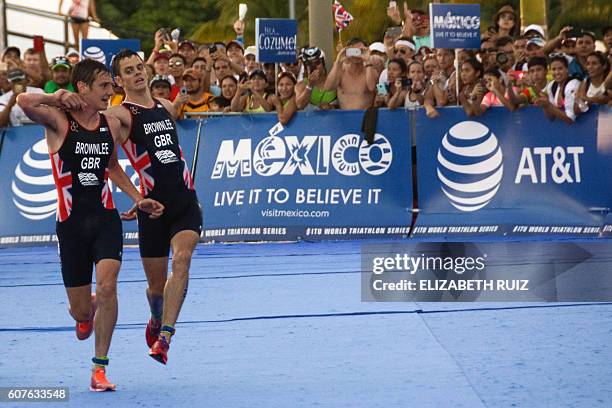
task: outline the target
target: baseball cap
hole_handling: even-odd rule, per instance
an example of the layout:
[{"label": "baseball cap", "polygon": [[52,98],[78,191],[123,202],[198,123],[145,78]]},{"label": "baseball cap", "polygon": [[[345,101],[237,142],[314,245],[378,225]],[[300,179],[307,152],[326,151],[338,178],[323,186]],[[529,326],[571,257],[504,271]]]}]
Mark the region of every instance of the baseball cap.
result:
[{"label": "baseball cap", "polygon": [[7,78],[9,82],[17,82],[22,81],[27,79],[26,73],[23,70],[19,69],[15,69],[10,71],[9,71],[7,75]]},{"label": "baseball cap", "polygon": [[190,46],[192,49],[197,50],[196,46],[195,45],[192,41],[188,40],[184,40],[180,42],[178,46],[179,49],[186,45]]},{"label": "baseball cap", "polygon": [[256,76],[258,76],[264,79],[265,80],[267,80],[267,77],[263,70],[256,69],[251,72],[248,78],[251,79],[255,77]]},{"label": "baseball cap", "polygon": [[51,69],[54,70],[59,67],[64,67],[62,68],[70,69],[71,67],[70,63],[66,57],[62,56],[58,56],[54,58],[53,58],[50,64]]},{"label": "baseball cap", "polygon": [[18,56],[21,56],[21,52],[19,48],[15,46],[9,46],[5,48],[2,55],[4,56],[5,55],[9,52],[11,51],[16,52]]},{"label": "baseball cap", "polygon": [[168,52],[157,52],[155,55],[153,62],[155,62],[161,59],[169,60],[170,56]]},{"label": "baseball cap", "polygon": [[527,42],[526,47],[528,47],[531,45],[535,45],[541,48],[542,47],[544,47],[545,43],[545,42],[542,38],[538,37],[534,37]]},{"label": "baseball cap", "polygon": [[374,42],[369,46],[369,50],[372,52],[376,51],[381,53],[386,54],[386,49],[383,43],[381,42]]},{"label": "baseball cap", "polygon": [[539,25],[535,24],[531,24],[526,27],[523,33],[524,35],[528,33],[529,31],[533,31],[537,33],[541,38],[545,38],[545,36],[544,29]]},{"label": "baseball cap", "polygon": [[193,68],[189,68],[185,70],[183,74],[183,78],[188,77],[199,80],[202,78],[202,74],[201,71],[198,70]]},{"label": "baseball cap", "polygon": [[235,40],[230,40],[226,45],[226,50],[233,46],[238,46],[239,48],[244,50],[244,45],[239,42]]},{"label": "baseball cap", "polygon": [[245,58],[247,55],[251,55],[256,56],[256,52],[257,50],[255,46],[248,46],[245,50],[244,54]]}]

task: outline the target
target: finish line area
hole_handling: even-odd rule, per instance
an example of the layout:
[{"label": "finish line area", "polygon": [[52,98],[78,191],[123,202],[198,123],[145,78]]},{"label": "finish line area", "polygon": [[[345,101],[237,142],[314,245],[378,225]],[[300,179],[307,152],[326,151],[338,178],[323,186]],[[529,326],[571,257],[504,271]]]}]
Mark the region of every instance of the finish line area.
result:
[{"label": "finish line area", "polygon": [[[612,376],[610,338],[612,331],[612,303],[442,302],[361,302],[361,247],[370,240],[284,244],[199,244],[192,260],[189,288],[165,367],[150,358],[143,334],[149,313],[145,295],[146,281],[137,248],[125,248],[118,286],[119,316],[110,351],[109,379],[117,384],[117,393],[93,393],[88,390],[94,336],[82,343],[75,338],[73,321],[67,312],[67,301],[56,247],[5,248],[0,250],[0,291],[4,312],[0,316],[0,340],[5,349],[0,362],[1,387],[69,387],[69,401],[45,406],[104,407],[142,406],[265,407],[340,406],[363,407],[605,407],[612,397],[609,385]],[[534,252],[522,258],[509,257],[495,260],[509,270],[522,268],[526,263],[549,262],[546,256],[537,261],[537,243],[533,241]],[[604,252],[576,267],[588,271],[609,272],[612,251]]]}]

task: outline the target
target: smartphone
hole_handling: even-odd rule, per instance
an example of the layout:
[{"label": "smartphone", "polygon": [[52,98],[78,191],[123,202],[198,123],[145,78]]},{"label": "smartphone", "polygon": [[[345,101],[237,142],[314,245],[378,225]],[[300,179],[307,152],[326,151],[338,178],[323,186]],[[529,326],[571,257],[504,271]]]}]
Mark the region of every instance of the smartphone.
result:
[{"label": "smartphone", "polygon": [[401,81],[403,89],[404,88],[410,88],[412,85],[412,79],[410,78],[403,78]]},{"label": "smartphone", "polygon": [[172,39],[170,35],[170,34],[166,28],[162,28],[162,37],[164,40],[165,41],[171,41]]},{"label": "smartphone", "polygon": [[378,83],[376,87],[378,96],[379,95],[384,96],[388,94],[387,86],[386,85],[382,83]]},{"label": "smartphone", "polygon": [[390,1],[389,4],[389,6],[387,7],[392,8],[397,8],[397,4],[396,1]]},{"label": "smartphone", "polygon": [[582,31],[583,30],[574,28],[575,29],[573,29],[566,33],[566,38],[577,38],[582,37]]},{"label": "smartphone", "polygon": [[349,57],[358,57],[362,55],[362,52],[360,48],[347,48],[346,51],[346,56]]},{"label": "smartphone", "polygon": [[385,36],[390,37],[398,37],[401,35],[402,31],[402,27],[389,27],[386,31]]},{"label": "smartphone", "polygon": [[175,28],[171,33],[170,35],[172,39],[172,41],[177,42],[179,41],[180,34],[181,32],[180,28]]},{"label": "smartphone", "polygon": [[42,52],[44,49],[44,40],[43,36],[38,35],[34,35],[36,36],[33,36],[33,47],[36,52]]}]

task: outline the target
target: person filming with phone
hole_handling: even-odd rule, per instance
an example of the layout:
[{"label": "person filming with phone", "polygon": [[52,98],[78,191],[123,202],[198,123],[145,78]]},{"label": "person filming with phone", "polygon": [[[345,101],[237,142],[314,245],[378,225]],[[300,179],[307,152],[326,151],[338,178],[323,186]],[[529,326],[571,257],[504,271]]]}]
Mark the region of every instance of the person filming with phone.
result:
[{"label": "person filming with phone", "polygon": [[324,88],[327,91],[336,90],[340,106],[342,110],[362,109],[366,109],[372,106],[379,76],[384,65],[384,61],[379,56],[370,56],[365,41],[361,39],[355,38],[348,41],[347,47],[342,49],[338,54],[333,66],[326,80]]},{"label": "person filming with phone", "polygon": [[24,70],[18,68],[8,71],[7,78],[9,82],[12,86],[12,90],[11,90],[0,97],[0,127],[5,127],[9,125],[14,126],[20,126],[24,124],[29,124],[33,123],[16,102],[18,96],[23,93],[45,93],[41,88],[39,88],[28,86],[28,78]]},{"label": "person filming with phone", "polygon": [[213,95],[204,91],[202,84],[203,76],[201,71],[193,68],[188,68],[183,72],[182,79],[183,84],[173,103],[178,119],[184,119],[185,113],[194,112],[208,112],[210,109],[210,103],[213,98]]}]

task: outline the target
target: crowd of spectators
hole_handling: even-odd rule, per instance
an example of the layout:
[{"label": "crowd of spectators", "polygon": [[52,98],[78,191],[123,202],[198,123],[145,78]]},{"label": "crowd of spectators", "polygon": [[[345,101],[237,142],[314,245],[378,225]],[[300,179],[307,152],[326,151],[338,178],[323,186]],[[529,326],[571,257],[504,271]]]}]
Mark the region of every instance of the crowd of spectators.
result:
[{"label": "crowd of spectators", "polygon": [[[257,63],[255,47],[244,45],[245,21],[238,20],[233,26],[237,37],[229,41],[200,44],[187,40],[179,41],[163,28],[156,31],[154,47],[146,62],[153,97],[171,99],[181,118],[195,112],[276,112],[281,123],[286,124],[297,110],[364,109],[372,107],[413,109],[423,107],[429,118],[439,116],[438,107],[460,105],[468,115],[483,115],[491,106],[502,106],[514,111],[528,105],[539,106],[548,117],[571,123],[594,104],[610,104],[612,89],[610,66],[612,59],[612,27],[605,28],[600,36],[586,29],[565,26],[555,38],[548,38],[542,26],[529,25],[521,33],[517,12],[510,6],[502,6],[495,15],[491,25],[482,36],[480,50],[432,49],[428,15],[420,10],[411,10],[404,4],[403,11],[395,6],[387,9],[390,25],[384,32],[381,41],[370,43],[356,37],[337,47],[337,53],[333,62],[318,47],[306,46],[300,50],[296,61],[280,65],[278,73],[275,64]],[[80,58],[76,52],[54,58],[48,64],[45,54],[29,49],[22,55],[17,47],[4,49],[0,70],[0,126],[27,124],[28,119],[14,102],[20,92],[54,92],[60,89],[73,90],[70,80],[71,66]],[[110,102],[118,105],[124,97],[120,87]]]}]

